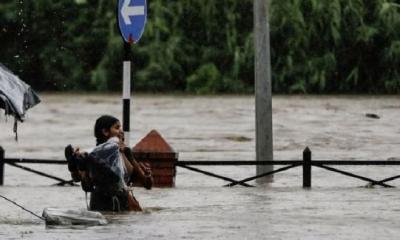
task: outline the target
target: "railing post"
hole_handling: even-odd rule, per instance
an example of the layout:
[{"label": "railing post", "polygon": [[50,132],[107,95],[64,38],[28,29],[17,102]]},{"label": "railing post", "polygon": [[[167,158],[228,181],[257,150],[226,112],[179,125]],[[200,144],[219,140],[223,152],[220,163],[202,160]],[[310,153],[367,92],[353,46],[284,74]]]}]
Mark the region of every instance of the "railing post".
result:
[{"label": "railing post", "polygon": [[303,188],[311,188],[311,150],[307,147],[306,147],[303,152]]},{"label": "railing post", "polygon": [[4,182],[4,169],[5,157],[5,153],[4,149],[0,146],[0,186],[2,186]]}]

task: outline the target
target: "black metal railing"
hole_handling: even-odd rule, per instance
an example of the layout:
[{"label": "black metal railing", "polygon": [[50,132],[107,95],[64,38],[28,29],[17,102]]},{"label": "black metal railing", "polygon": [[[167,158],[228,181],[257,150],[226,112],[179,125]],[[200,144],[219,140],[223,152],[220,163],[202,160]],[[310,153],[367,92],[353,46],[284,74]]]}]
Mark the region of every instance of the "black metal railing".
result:
[{"label": "black metal railing", "polygon": [[[241,185],[247,187],[252,187],[248,182],[253,180],[282,172],[293,168],[302,166],[302,179],[303,181],[302,186],[305,188],[311,188],[312,184],[312,167],[316,167],[368,182],[371,186],[378,185],[385,187],[394,187],[386,183],[400,178],[400,174],[383,179],[377,180],[346,171],[331,167],[332,165],[345,166],[395,166],[400,165],[400,161],[368,160],[361,161],[357,160],[312,160],[312,152],[308,147],[303,150],[303,160],[293,160],[287,161],[283,160],[269,161],[205,161],[177,161],[176,166],[223,180],[229,182],[229,183],[223,186],[232,187],[237,185]],[[7,164],[38,175],[58,181],[57,185],[75,185],[71,180],[66,180],[59,177],[23,166],[19,165],[24,163],[35,164],[56,164],[63,165],[67,164],[67,161],[57,160],[53,160],[14,158],[5,158],[5,150],[0,146],[0,187],[4,182],[4,165]],[[250,166],[263,165],[283,166],[283,167],[267,172],[243,179],[237,180],[200,169],[192,166]]]},{"label": "black metal railing", "polygon": [[[247,182],[264,177],[288,170],[293,168],[302,166],[303,172],[303,188],[311,188],[312,184],[312,166],[341,174],[347,176],[359,179],[370,183],[370,186],[379,185],[385,187],[394,187],[385,183],[400,178],[400,175],[390,177],[380,180],[376,180],[349,172],[331,167],[328,165],[351,166],[393,166],[400,165],[400,161],[370,160],[366,160],[362,161],[358,160],[312,160],[312,152],[307,146],[303,152],[303,160],[280,161],[282,160],[274,161],[178,161],[176,165],[183,168],[225,180],[231,182],[225,186],[231,187],[236,185],[251,186]],[[222,176],[213,173],[189,166],[229,166],[251,165],[287,165],[287,166],[268,172],[263,173],[258,175],[240,180],[236,180]]]},{"label": "black metal railing", "polygon": [[4,149],[0,146],[0,186],[4,184],[4,164],[8,164],[12,166],[35,174],[55,180],[58,182],[57,185],[75,185],[72,180],[66,180],[62,178],[30,168],[25,166],[21,166],[20,164],[24,164],[28,163],[33,164],[52,164],[63,165],[67,164],[67,161],[53,160],[34,159],[14,158],[5,158],[5,153]]}]

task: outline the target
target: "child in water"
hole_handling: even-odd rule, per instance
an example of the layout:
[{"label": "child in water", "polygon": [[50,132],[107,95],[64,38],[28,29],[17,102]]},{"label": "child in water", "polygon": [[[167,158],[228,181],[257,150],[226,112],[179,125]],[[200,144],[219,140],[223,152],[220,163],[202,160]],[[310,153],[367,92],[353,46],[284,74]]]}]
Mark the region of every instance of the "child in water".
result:
[{"label": "child in water", "polygon": [[90,202],[89,206],[90,210],[105,211],[142,211],[142,209],[137,201],[128,187],[134,182],[140,181],[146,189],[151,189],[153,181],[150,169],[142,163],[138,163],[134,158],[130,149],[125,146],[123,133],[120,122],[117,118],[109,115],[104,115],[97,119],[94,128],[94,134],[96,138],[96,148],[89,153],[80,153],[78,149],[74,150],[69,144],[65,149],[65,153],[68,163],[69,170],[74,181],[78,182],[82,181],[82,187],[85,192],[91,192]]}]

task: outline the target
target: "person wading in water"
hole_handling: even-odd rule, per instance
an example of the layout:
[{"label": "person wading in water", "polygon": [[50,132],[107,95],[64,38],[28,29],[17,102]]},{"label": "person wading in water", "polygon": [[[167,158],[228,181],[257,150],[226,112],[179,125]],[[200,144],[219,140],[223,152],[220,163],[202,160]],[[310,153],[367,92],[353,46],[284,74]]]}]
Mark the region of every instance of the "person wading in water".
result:
[{"label": "person wading in water", "polygon": [[151,189],[153,182],[150,168],[146,165],[134,159],[131,149],[125,146],[123,133],[120,122],[117,118],[109,115],[103,115],[97,119],[94,128],[94,135],[96,139],[96,147],[89,153],[81,153],[78,148],[74,150],[70,144],[65,149],[65,154],[68,164],[68,168],[71,173],[72,179],[76,182],[80,181],[84,191],[91,193],[89,208],[90,210],[105,211],[142,211],[140,204],[129,190],[129,186],[136,182],[140,182],[147,189]]}]

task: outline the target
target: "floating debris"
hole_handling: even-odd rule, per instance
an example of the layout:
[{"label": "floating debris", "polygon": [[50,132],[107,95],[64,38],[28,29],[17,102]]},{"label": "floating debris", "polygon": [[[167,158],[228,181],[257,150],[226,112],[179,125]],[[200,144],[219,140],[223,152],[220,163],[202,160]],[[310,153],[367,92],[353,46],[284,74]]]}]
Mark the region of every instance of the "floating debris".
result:
[{"label": "floating debris", "polygon": [[369,118],[378,119],[380,119],[380,116],[376,114],[372,113],[366,113],[365,116]]},{"label": "floating debris", "polygon": [[46,225],[88,225],[92,226],[97,225],[105,225],[108,223],[104,216],[99,212],[84,210],[75,210],[55,208],[45,208],[42,215],[45,219]]},{"label": "floating debris", "polygon": [[252,139],[244,136],[228,136],[224,138],[231,141],[242,142],[247,142],[252,141]]}]

